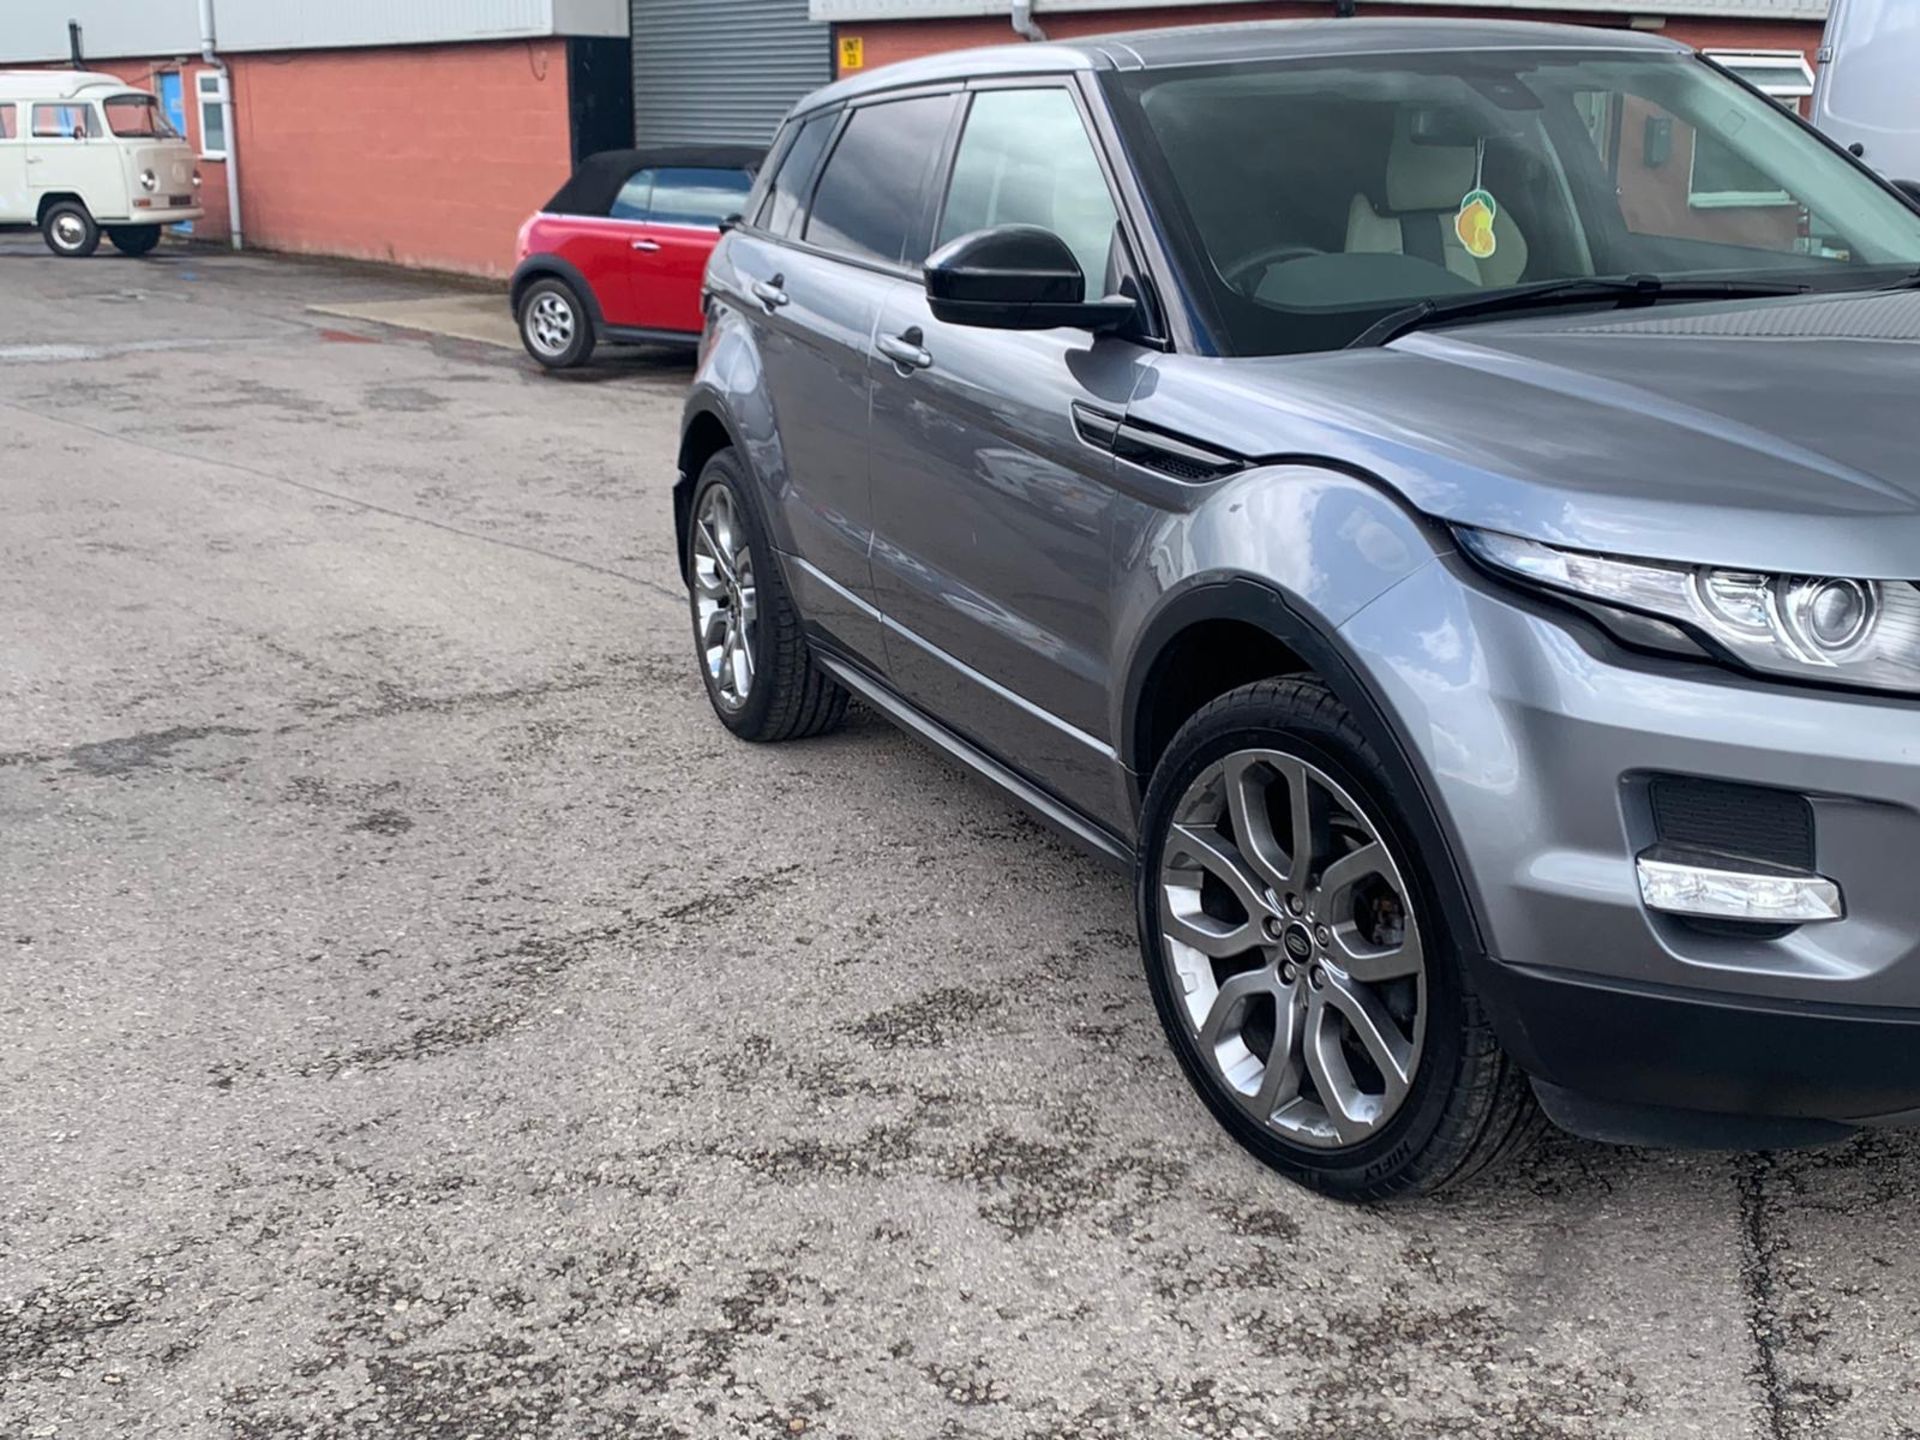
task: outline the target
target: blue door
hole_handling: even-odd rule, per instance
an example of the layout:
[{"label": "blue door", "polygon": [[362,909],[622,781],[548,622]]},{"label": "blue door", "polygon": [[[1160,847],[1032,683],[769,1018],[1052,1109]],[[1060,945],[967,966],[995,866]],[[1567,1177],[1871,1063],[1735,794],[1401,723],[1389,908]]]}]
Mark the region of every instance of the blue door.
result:
[{"label": "blue door", "polygon": [[[182,78],[178,72],[163,72],[158,77],[160,106],[169,123],[177,133],[184,137],[188,135]],[[192,221],[182,221],[171,227],[177,233],[190,234],[193,228]]]}]

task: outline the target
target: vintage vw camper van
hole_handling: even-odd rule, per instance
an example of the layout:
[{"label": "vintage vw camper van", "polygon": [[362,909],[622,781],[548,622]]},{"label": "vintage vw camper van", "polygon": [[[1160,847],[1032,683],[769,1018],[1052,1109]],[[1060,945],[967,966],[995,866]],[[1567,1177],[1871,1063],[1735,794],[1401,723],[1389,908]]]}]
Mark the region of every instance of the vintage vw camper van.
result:
[{"label": "vintage vw camper van", "polygon": [[73,71],[0,71],[0,224],[37,226],[56,255],[81,258],[93,253],[103,235],[125,254],[144,255],[157,245],[163,226],[201,217],[200,183],[191,146],[170,126],[155,97],[107,74]]}]

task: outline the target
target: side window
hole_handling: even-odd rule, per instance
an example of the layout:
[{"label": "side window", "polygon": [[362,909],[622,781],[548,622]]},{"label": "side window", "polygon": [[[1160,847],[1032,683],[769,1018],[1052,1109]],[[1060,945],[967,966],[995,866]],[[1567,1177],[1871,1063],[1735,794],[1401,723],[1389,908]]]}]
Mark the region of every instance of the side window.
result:
[{"label": "side window", "polygon": [[709,227],[718,227],[726,218],[742,213],[753,180],[743,169],[663,167],[655,175],[649,218],[657,223]]},{"label": "side window", "polygon": [[804,236],[809,242],[856,257],[892,262],[919,263],[926,251],[923,222],[929,175],[938,163],[953,104],[950,96],[938,95],[875,104],[855,110],[828,160],[817,189]]},{"label": "side window", "polygon": [[643,221],[648,217],[655,180],[655,170],[643,169],[630,177],[618,192],[609,209],[609,217],[618,220]]},{"label": "side window", "polygon": [[936,246],[974,231],[1009,224],[1038,226],[1059,235],[1078,258],[1091,297],[1103,289],[1119,218],[1103,173],[1074,101],[1063,88],[983,91],[975,96],[957,153]]},{"label": "side window", "polygon": [[775,176],[772,187],[758,219],[759,227],[774,235],[791,235],[804,209],[805,200],[821,156],[830,138],[839,116],[835,113],[815,116],[806,122],[788,148]]},{"label": "side window", "polygon": [[35,139],[82,139],[100,137],[102,129],[98,114],[90,104],[80,103],[37,104],[32,107],[32,134]]},{"label": "side window", "polygon": [[18,133],[15,118],[15,107],[9,103],[0,103],[0,140],[12,140],[16,138]]}]

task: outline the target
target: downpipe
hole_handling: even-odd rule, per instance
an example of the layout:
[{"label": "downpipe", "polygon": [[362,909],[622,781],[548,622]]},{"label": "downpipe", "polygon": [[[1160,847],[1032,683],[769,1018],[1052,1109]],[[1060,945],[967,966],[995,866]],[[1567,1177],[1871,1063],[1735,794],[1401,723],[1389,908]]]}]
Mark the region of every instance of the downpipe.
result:
[{"label": "downpipe", "polygon": [[213,0],[199,0],[202,62],[220,74],[222,97],[220,104],[226,143],[225,171],[231,249],[237,251],[243,249],[243,229],[240,204],[238,142],[231,73],[225,62],[216,54],[216,31]]},{"label": "downpipe", "polygon": [[1024,39],[1035,42],[1044,42],[1047,38],[1045,32],[1033,18],[1034,0],[1012,0],[1011,11],[1011,21],[1014,31]]}]

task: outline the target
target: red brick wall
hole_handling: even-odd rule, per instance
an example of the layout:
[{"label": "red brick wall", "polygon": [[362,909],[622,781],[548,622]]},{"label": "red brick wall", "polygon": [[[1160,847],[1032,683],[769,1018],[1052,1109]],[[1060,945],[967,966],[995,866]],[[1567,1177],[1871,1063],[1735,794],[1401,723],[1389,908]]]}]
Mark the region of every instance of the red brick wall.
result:
[{"label": "red brick wall", "polygon": [[[1042,5],[1039,19],[1050,36],[1064,39],[1095,34],[1161,26],[1309,17],[1327,18],[1331,5],[1293,0],[1273,0],[1269,3],[1184,5],[1148,9],[1047,14]],[[976,18],[847,23],[836,26],[837,35],[863,37],[866,68],[955,48],[1012,42],[1015,37],[1005,16]],[[1754,22],[1674,17],[1661,33],[1699,48],[1800,49],[1812,60],[1820,42],[1822,28],[1818,23]],[[1628,16],[1572,12],[1519,11],[1496,7],[1464,5],[1407,6],[1370,4],[1360,0],[1359,13],[1374,16],[1469,16],[1612,25],[1626,25]]]},{"label": "red brick wall", "polygon": [[[565,42],[554,40],[231,56],[243,225],[248,246],[492,275],[509,272],[516,229],[566,179],[571,157]],[[224,165],[201,161],[207,218],[196,228],[205,236],[227,234]],[[104,67],[145,88],[158,91],[157,73],[173,63],[141,61]],[[197,150],[202,145],[194,86],[198,60],[182,68],[190,134]]]}]

